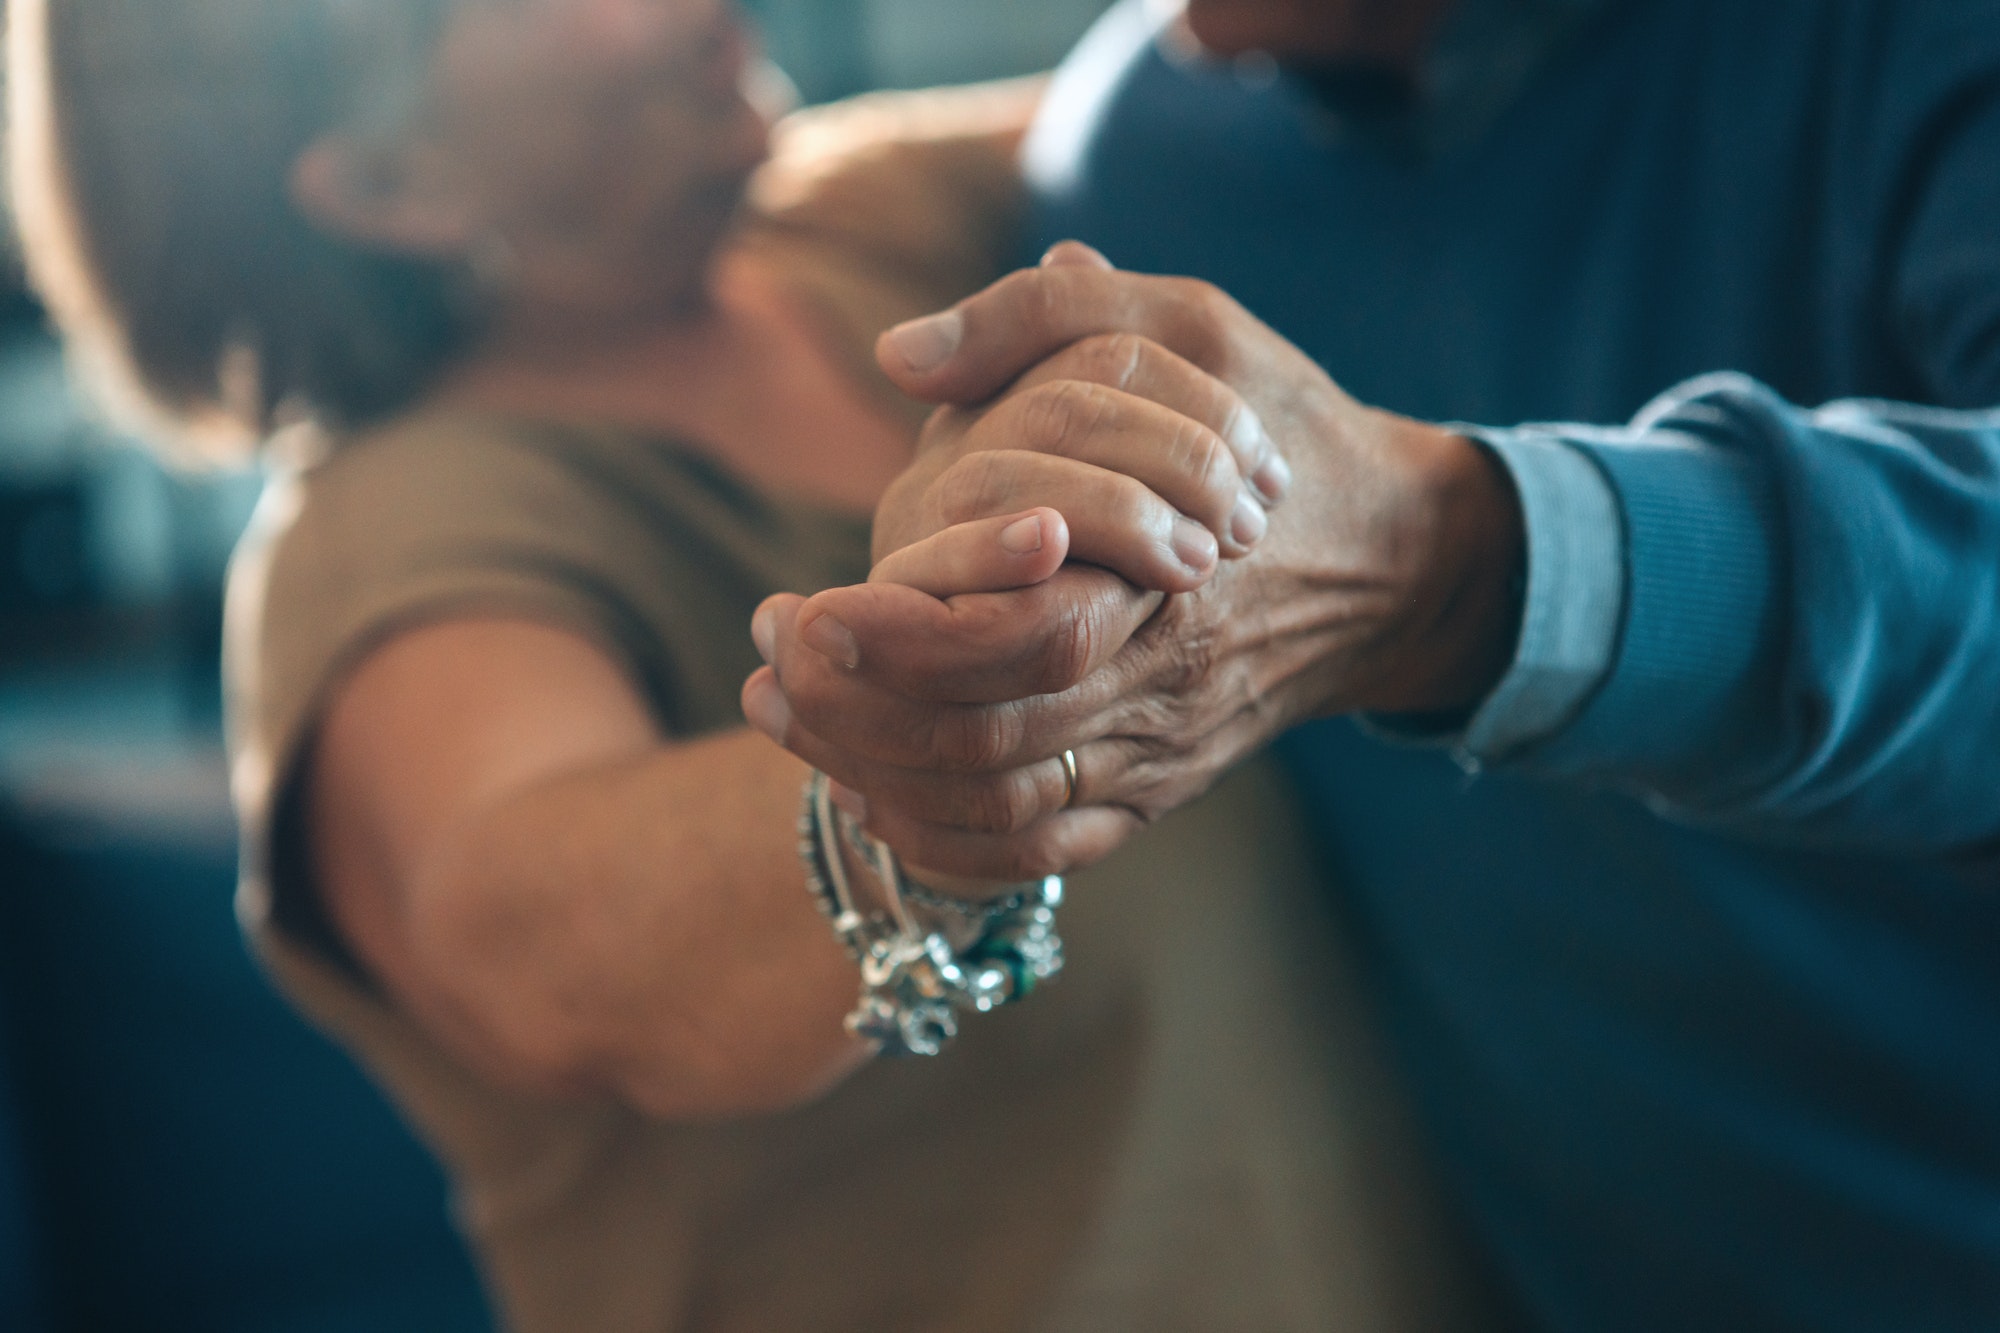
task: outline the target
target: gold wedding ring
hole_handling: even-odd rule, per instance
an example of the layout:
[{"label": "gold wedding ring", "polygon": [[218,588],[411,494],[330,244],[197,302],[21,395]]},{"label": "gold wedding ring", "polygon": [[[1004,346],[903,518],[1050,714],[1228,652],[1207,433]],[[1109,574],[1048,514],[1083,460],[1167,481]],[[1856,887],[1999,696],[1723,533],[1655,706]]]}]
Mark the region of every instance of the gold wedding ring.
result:
[{"label": "gold wedding ring", "polygon": [[1072,749],[1065,749],[1061,757],[1065,782],[1065,796],[1062,809],[1068,809],[1074,806],[1078,792],[1079,776],[1076,756]]}]

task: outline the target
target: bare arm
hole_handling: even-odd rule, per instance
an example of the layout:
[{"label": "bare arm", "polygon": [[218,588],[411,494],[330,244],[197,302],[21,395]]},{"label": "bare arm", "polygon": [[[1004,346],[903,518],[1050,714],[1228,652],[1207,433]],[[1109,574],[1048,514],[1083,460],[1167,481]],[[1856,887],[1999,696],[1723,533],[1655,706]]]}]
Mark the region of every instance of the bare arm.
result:
[{"label": "bare arm", "polygon": [[753,184],[754,214],[769,229],[836,248],[851,261],[869,264],[907,290],[898,294],[921,305],[926,295],[948,303],[998,277],[1013,251],[1028,198],[1016,157],[1042,100],[1046,79],[1030,78],[963,87],[869,94],[794,114],[777,126],[772,158]]},{"label": "bare arm", "polygon": [[472,1066],[506,1084],[544,1091],[609,1092],[656,1116],[695,1118],[777,1109],[821,1094],[866,1057],[840,1024],[855,995],[856,974],[811,903],[796,856],[793,817],[805,766],[748,729],[687,743],[662,738],[638,694],[608,657],[582,636],[525,621],[471,620],[418,628],[386,643],[347,678],[331,702],[310,767],[310,828],[320,889],[335,925],[395,1000]]},{"label": "bare arm", "polygon": [[[1312,362],[1216,289],[1194,281],[1120,273],[1086,247],[1067,245],[952,310],[891,332],[880,347],[884,370],[912,393],[967,404],[935,416],[915,465],[891,487],[875,517],[878,556],[1002,504],[1014,504],[1025,455],[972,454],[942,426],[994,420],[1014,397],[1050,394],[1035,361],[1123,364],[1132,374],[1097,379],[1169,412],[1131,411],[1133,444],[1121,457],[1155,459],[1190,437],[1193,420],[1224,438],[1248,415],[1271,423],[1237,444],[1235,476],[1277,507],[1236,544],[1242,556],[1181,588],[1140,574],[1137,560],[1108,560],[1138,588],[1085,568],[999,597],[961,598],[949,618],[922,601],[865,585],[765,603],[771,668],[753,675],[746,690],[781,692],[784,706],[751,712],[753,722],[866,800],[869,830],[933,871],[1010,878],[1065,871],[1099,860],[1142,826],[1200,794],[1227,768],[1296,720],[1333,712],[1435,713],[1463,709],[1483,697],[1505,668],[1520,623],[1511,574],[1524,565],[1521,507],[1501,466],[1453,431],[1375,411],[1352,400]],[[1116,552],[1112,529],[1166,531],[1149,512],[1146,530],[1113,518],[1125,497],[1092,496],[1072,478],[1034,491],[1038,502],[1064,512],[1077,550]],[[1150,480],[1144,488],[1185,515],[1196,513]],[[1061,391],[1071,404],[1103,396],[1074,382]],[[1264,471],[1278,447],[1298,466],[1273,472]],[[821,626],[832,620],[842,631],[836,652]],[[1066,782],[1066,749],[1079,776]]]},{"label": "bare arm", "polygon": [[[619,665],[584,635],[526,620],[467,619],[411,629],[374,650],[334,691],[309,762],[309,829],[318,886],[335,927],[394,1000],[471,1066],[503,1084],[541,1091],[610,1093],[651,1114],[681,1120],[782,1109],[822,1094],[867,1057],[841,1025],[857,994],[858,974],[809,896],[796,850],[795,816],[806,766],[748,727],[691,742],[666,739]],[[910,550],[883,571],[919,589],[1014,587],[1047,578],[1069,554],[1068,532],[1059,514],[1041,508],[968,525]]]},{"label": "bare arm", "polygon": [[773,156],[752,188],[752,221],[740,241],[822,324],[819,330],[859,383],[875,391],[878,406],[914,427],[928,412],[883,381],[868,350],[883,329],[957,301],[1000,276],[1015,254],[1028,200],[1016,155],[1043,93],[1043,80],[1029,79],[971,87],[872,94],[794,114],[777,127]]}]

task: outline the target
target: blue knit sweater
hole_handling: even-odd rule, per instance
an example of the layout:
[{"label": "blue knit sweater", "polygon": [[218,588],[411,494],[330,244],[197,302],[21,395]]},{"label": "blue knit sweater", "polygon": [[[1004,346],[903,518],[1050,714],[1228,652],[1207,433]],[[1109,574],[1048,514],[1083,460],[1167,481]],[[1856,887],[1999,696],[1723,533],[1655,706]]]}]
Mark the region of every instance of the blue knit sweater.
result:
[{"label": "blue knit sweater", "polygon": [[1488,424],[1569,423],[1530,432],[1587,456],[1618,502],[1616,649],[1580,711],[1557,730],[1470,777],[1444,753],[1388,745],[1338,721],[1288,738],[1425,1114],[1459,1197],[1537,1326],[1557,1330],[2000,1328],[2000,613],[2000,415],[2000,219],[2000,5],[1942,0],[1610,0],[1473,135],[1432,143],[1345,131],[1296,86],[1163,57],[1135,3],[1116,10],[1063,76],[1037,141],[1038,243],[1079,235],[1126,267],[1211,278],[1308,351],[1361,400],[1427,419]]}]

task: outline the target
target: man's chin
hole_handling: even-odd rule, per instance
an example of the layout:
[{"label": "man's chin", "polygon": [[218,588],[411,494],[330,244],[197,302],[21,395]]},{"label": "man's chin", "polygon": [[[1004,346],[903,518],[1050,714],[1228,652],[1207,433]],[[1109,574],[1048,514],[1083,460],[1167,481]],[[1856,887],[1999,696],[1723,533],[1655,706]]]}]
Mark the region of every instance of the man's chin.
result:
[{"label": "man's chin", "polygon": [[1308,66],[1368,64],[1408,65],[1417,59],[1450,0],[1432,4],[1384,3],[1379,0],[1187,0],[1179,23],[1190,38],[1205,50],[1224,59],[1256,51],[1269,55],[1282,64]]},{"label": "man's chin", "polygon": [[682,244],[711,257],[728,235],[736,228],[746,211],[750,183],[756,164],[742,171],[715,178],[688,193],[676,215],[675,230],[683,239]]},{"label": "man's chin", "polygon": [[[1179,22],[1184,31],[1202,50],[1225,59],[1255,51],[1267,53],[1278,59],[1325,56],[1327,46],[1338,46],[1341,33],[1346,27],[1343,0],[1332,0],[1320,7],[1293,0],[1186,0]],[[1313,13],[1316,8],[1331,12]]]},{"label": "man's chin", "polygon": [[654,253],[672,257],[671,267],[664,267],[646,288],[666,296],[677,315],[697,313],[709,303],[711,283],[719,257],[737,233],[747,213],[746,201],[748,176],[729,182],[717,182],[712,188],[698,191],[684,202],[667,237],[663,237]]}]

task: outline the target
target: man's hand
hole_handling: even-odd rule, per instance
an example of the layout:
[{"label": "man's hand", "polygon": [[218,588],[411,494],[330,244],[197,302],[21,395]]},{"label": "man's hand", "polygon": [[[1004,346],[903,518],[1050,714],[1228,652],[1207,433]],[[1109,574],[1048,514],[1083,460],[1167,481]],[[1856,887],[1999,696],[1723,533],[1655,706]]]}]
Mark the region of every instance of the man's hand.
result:
[{"label": "man's hand", "polygon": [[[874,830],[915,863],[953,873],[1015,879],[1091,863],[1146,823],[1202,792],[1227,768],[1293,722],[1327,711],[1435,712],[1469,707],[1490,690],[1510,658],[1519,618],[1512,591],[1523,560],[1520,511],[1503,468],[1470,440],[1356,404],[1308,359],[1213,288],[1192,281],[1124,275],[1073,249],[1039,270],[1014,275],[928,324],[891,331],[880,351],[885,370],[910,394],[958,406],[1001,398],[979,421],[1085,365],[1140,367],[1109,390],[1166,410],[1126,412],[1121,459],[1171,452],[1198,422],[1227,427],[1188,387],[1210,377],[1239,394],[1297,473],[1289,479],[1270,453],[1231,455],[1261,497],[1289,491],[1252,555],[1224,565],[1191,591],[1152,582],[1167,597],[1147,597],[1102,570],[1074,564],[1027,588],[939,596],[881,582],[766,603],[755,631],[771,667],[745,685],[750,720],[853,791]],[[890,492],[877,516],[881,555],[1004,506],[963,500],[983,464],[972,442],[947,436]],[[1067,519],[1072,555],[1132,569],[1160,532],[1157,518],[1087,490],[1004,491],[1006,509],[1045,504]],[[1074,750],[1080,777],[1074,807],[1065,809],[1064,749]],[[947,410],[940,430],[972,417]]]},{"label": "man's hand", "polygon": [[[1143,589],[1190,591],[1211,574],[1217,555],[1237,559],[1252,550],[1268,529],[1267,511],[1282,499],[1292,475],[1255,411],[1229,386],[1153,340],[1116,332],[1072,339],[1032,357],[1015,355],[1008,373],[950,385],[943,393],[914,382],[918,362],[946,371],[954,364],[964,324],[956,311],[885,334],[877,353],[889,377],[918,399],[946,404],[926,423],[916,460],[878,504],[873,544],[877,560],[958,523],[1055,503],[1078,514],[1073,557],[1118,571]],[[1081,247],[1055,250],[1043,268],[1076,267],[1100,274],[1110,271],[1094,253]]]}]

